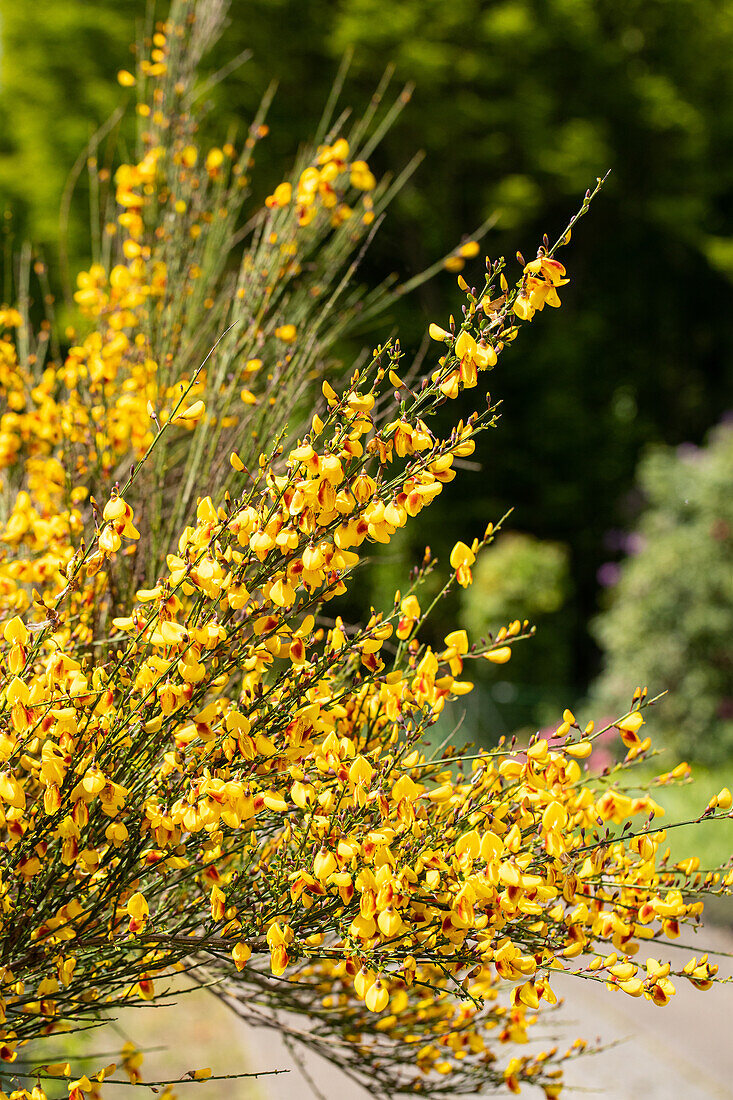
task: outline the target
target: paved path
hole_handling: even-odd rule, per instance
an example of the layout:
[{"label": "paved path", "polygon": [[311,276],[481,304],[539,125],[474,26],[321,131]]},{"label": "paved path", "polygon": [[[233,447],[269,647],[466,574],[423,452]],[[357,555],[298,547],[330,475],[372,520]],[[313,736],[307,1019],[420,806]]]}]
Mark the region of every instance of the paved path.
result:
[{"label": "paved path", "polygon": [[[553,986],[568,1002],[542,1024],[543,1046],[550,1047],[549,1035],[565,1048],[578,1036],[619,1044],[597,1055],[583,1057],[566,1067],[567,1097],[601,1097],[605,1100],[733,1100],[733,985],[714,987],[704,994],[679,981],[677,994],[664,1010],[570,975],[557,975]],[[221,1081],[180,1090],[181,1100],[193,1089],[200,1100],[315,1100],[314,1094],[275,1033],[265,1030],[254,1031],[234,1022],[229,1012],[208,993],[198,990],[176,995],[176,1007],[130,1009],[124,1014],[123,1031],[143,1046],[161,1046],[166,1049],[146,1056],[144,1070],[148,1081],[182,1074],[190,1069],[210,1065],[219,1073],[288,1069],[286,1074],[254,1080]],[[358,1087],[334,1067],[312,1055],[305,1056],[305,1066],[324,1100],[370,1100],[370,1094]],[[696,946],[682,954],[700,956],[707,947],[733,954],[733,933],[710,927],[687,939]],[[733,973],[733,958],[720,957],[721,973]],[[140,1097],[140,1089],[122,1088],[117,1099]],[[529,1100],[540,1100],[541,1090],[527,1087],[521,1094]],[[106,1049],[114,1049],[118,1039],[105,1038]]]},{"label": "paved path", "polygon": [[[685,981],[678,982],[678,992],[667,1007],[661,1010],[650,1003],[609,991],[602,985],[559,974],[554,983],[557,992],[569,1002],[548,1019],[543,1031],[558,1036],[559,1045],[569,1046],[577,1036],[619,1044],[601,1053],[584,1057],[566,1067],[567,1096],[601,1096],[605,1100],[733,1100],[733,985],[715,987],[704,993],[695,990]],[[252,1069],[291,1066],[291,1072],[278,1078],[259,1078],[258,1087],[263,1100],[310,1100],[313,1094],[276,1036],[262,1031],[245,1034]],[[328,1064],[310,1055],[306,1060],[307,1069],[326,1100],[368,1100],[369,1095]],[[707,947],[733,954],[733,934],[709,927],[690,940],[696,948],[679,954],[700,956]],[[718,959],[722,973],[733,974],[733,957]],[[541,1090],[527,1088],[521,1093],[529,1100],[538,1100]]]},{"label": "paved path", "polygon": [[[664,1009],[570,976],[563,976],[555,983],[556,991],[569,1002],[563,1009],[564,1033],[569,1039],[580,1034],[590,1040],[599,1035],[603,1042],[622,1041],[619,1045],[567,1067],[566,1083],[609,1100],[730,1100],[733,1096],[733,985],[715,986],[705,993],[697,991],[685,981],[677,981],[677,994]],[[700,948],[682,953],[686,957],[703,954],[703,946],[733,953],[733,936],[711,929],[700,932]],[[722,973],[732,974],[733,958],[717,958]]]}]

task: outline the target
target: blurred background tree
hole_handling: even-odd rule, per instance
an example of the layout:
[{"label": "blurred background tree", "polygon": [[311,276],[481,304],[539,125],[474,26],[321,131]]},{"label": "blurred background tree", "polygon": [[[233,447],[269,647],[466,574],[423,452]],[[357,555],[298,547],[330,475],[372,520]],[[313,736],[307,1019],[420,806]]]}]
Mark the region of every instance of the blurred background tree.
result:
[{"label": "blurred background tree", "polygon": [[[733,0],[452,0],[337,0],[237,0],[213,70],[249,47],[253,58],[211,93],[218,135],[231,123],[242,135],[269,80],[280,82],[270,117],[272,166],[295,149],[306,127],[315,127],[343,51],[355,51],[345,99],[364,104],[389,61],[400,79],[417,85],[412,102],[374,159],[377,170],[398,170],[415,148],[426,149],[426,162],[402,194],[362,271],[372,281],[396,269],[407,278],[456,245],[463,234],[496,210],[500,218],[486,245],[494,257],[520,236],[529,256],[541,232],[559,232],[580,193],[610,166],[614,173],[568,261],[572,281],[564,297],[566,323],[543,317],[491,384],[511,415],[477,452],[481,467],[427,519],[419,537],[442,556],[456,535],[455,514],[469,536],[514,505],[513,523],[536,537],[568,545],[573,586],[557,630],[564,665],[555,686],[568,702],[582,694],[598,667],[598,653],[584,626],[596,608],[604,532],[620,523],[641,448],[645,443],[699,442],[730,402],[733,331],[728,321],[733,263]],[[0,200],[15,211],[11,232],[16,243],[28,236],[53,259],[58,246],[58,199],[81,147],[125,94],[111,80],[118,67],[134,67],[128,47],[145,18],[146,1],[0,0],[0,123]],[[412,296],[379,331],[398,323],[404,347],[417,349],[430,319],[441,321],[453,279],[447,273]],[[71,271],[84,264],[90,248],[82,232],[89,196],[81,179],[71,207],[69,245]],[[423,548],[404,541],[395,566],[412,564]],[[541,722],[542,699],[527,720]]]},{"label": "blurred background tree", "polygon": [[678,757],[711,765],[733,754],[733,497],[733,425],[718,427],[704,447],[654,448],[641,461],[637,482],[645,504],[630,543],[631,554],[618,566],[605,566],[609,581],[614,579],[608,607],[596,620],[592,629],[604,655],[604,670],[592,689],[592,699],[597,713],[612,714],[627,705],[630,684],[647,683],[670,693],[655,715],[654,724],[663,741]]}]

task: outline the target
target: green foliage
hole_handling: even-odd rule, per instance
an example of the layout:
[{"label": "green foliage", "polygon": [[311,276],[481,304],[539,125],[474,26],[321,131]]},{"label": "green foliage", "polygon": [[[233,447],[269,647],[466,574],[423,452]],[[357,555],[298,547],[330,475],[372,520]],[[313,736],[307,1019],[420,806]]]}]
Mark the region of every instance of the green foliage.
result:
[{"label": "green foliage", "polygon": [[655,712],[655,726],[662,738],[676,753],[711,765],[729,759],[733,753],[733,661],[730,644],[733,624],[733,429],[724,426],[715,431],[704,448],[654,449],[641,463],[638,483],[648,502],[637,527],[639,552],[625,560],[608,609],[596,620],[594,632],[605,653],[605,668],[594,688],[595,703],[610,710],[627,699],[629,683],[646,682],[652,694],[665,689],[669,692]]},{"label": "green foliage", "polygon": [[[27,235],[55,257],[60,231],[59,205],[69,174],[97,128],[110,117],[121,100],[126,98],[110,78],[110,73],[133,64],[129,49],[145,11],[145,2],[137,0],[121,5],[110,0],[97,0],[93,3],[11,0],[0,4],[0,27],[2,31],[2,58],[0,68],[0,194],[3,210],[12,210],[11,230],[16,248]],[[69,224],[70,267],[75,271],[90,254],[89,223],[89,194],[84,173],[80,173],[77,198]]]},{"label": "green foliage", "polygon": [[474,571],[474,583],[470,592],[464,592],[462,613],[466,628],[475,635],[485,633],[487,628],[512,618],[531,619],[557,611],[562,605],[568,586],[568,557],[566,548],[558,544],[543,542],[523,533],[512,532],[500,535],[490,551],[480,558]]},{"label": "green foliage", "polygon": [[473,641],[515,620],[528,620],[537,627],[537,635],[526,643],[514,647],[508,675],[499,667],[481,664],[471,675],[479,678],[478,691],[482,702],[471,714],[471,732],[485,739],[494,740],[498,734],[524,729],[533,730],[554,718],[569,700],[565,677],[569,659],[564,607],[571,589],[568,550],[563,544],[541,541],[527,534],[512,531],[501,534],[475,565],[473,586],[463,592],[459,617]]}]

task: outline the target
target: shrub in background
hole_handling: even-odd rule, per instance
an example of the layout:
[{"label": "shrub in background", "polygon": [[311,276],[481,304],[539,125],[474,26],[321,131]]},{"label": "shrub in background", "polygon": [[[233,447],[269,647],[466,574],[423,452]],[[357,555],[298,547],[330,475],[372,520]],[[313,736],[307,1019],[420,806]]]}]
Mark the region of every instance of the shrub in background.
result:
[{"label": "shrub in background", "polygon": [[[476,732],[483,740],[524,728],[535,729],[552,721],[559,705],[570,697],[570,687],[564,682],[569,660],[569,635],[564,608],[571,587],[567,547],[560,544],[539,540],[528,534],[510,531],[498,535],[489,554],[483,555],[477,563],[471,588],[462,593],[460,617],[470,636],[478,639],[513,617],[532,622],[538,630],[530,645],[518,647],[512,656],[511,683],[497,680],[496,675],[483,677],[478,681],[476,692],[486,699],[486,693],[491,692],[491,701]],[[496,731],[497,709],[501,728]]]},{"label": "shrub in background", "polygon": [[594,707],[611,714],[628,697],[629,674],[669,693],[658,710],[656,723],[662,741],[676,753],[712,766],[729,760],[733,754],[733,538],[733,428],[726,423],[713,431],[704,447],[656,448],[648,452],[639,469],[638,484],[645,503],[634,533],[635,553],[622,561],[606,609],[595,621],[593,631],[604,654],[604,668],[591,693]]}]

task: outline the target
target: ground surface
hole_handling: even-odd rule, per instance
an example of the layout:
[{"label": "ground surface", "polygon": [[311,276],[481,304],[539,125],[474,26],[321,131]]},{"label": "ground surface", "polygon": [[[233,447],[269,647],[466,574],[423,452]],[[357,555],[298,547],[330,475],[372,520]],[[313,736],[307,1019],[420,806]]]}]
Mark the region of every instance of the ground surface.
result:
[{"label": "ground surface", "polygon": [[[667,1007],[659,1010],[648,1002],[608,991],[604,985],[560,975],[554,986],[567,1003],[545,1029],[559,1036],[565,1048],[578,1036],[618,1044],[604,1052],[580,1059],[566,1068],[567,1097],[598,1096],[606,1100],[733,1100],[733,985],[719,986],[701,994],[684,981],[678,982],[678,992]],[[275,1036],[256,1031],[246,1038],[252,1069],[292,1066],[289,1074],[259,1080],[258,1087],[263,1100],[310,1100],[309,1088]],[[306,1067],[326,1100],[368,1100],[369,1094],[324,1062],[308,1057]],[[733,955],[733,933],[708,927],[688,941],[694,948],[680,954],[700,956],[707,947]],[[733,974],[733,957],[718,957],[721,973]],[[538,1089],[524,1089],[522,1095],[535,1100],[542,1094]]]},{"label": "ground surface", "polygon": [[[678,982],[678,993],[665,1009],[607,990],[604,985],[560,974],[553,985],[567,1003],[543,1026],[543,1046],[550,1046],[547,1036],[553,1034],[564,1049],[578,1036],[617,1044],[600,1054],[582,1058],[566,1068],[567,1097],[599,1096],[606,1100],[733,1100],[733,984],[698,993],[685,981]],[[277,1069],[290,1071],[277,1076],[193,1084],[177,1089],[178,1100],[369,1100],[369,1093],[353,1084],[343,1073],[312,1055],[304,1059],[308,1075],[319,1090],[314,1093],[276,1034],[261,1030],[254,1031],[234,1021],[228,1011],[206,990],[177,994],[172,1007],[129,1009],[121,1021],[122,1035],[153,1051],[145,1057],[144,1076],[149,1081],[182,1076],[190,1069],[212,1066],[217,1073],[256,1072]],[[733,974],[733,933],[712,926],[685,940],[692,946],[682,954],[700,956],[706,948],[729,954],[717,957],[722,973]],[[90,1049],[118,1050],[119,1038],[105,1029],[99,1045]],[[140,1100],[140,1089],[120,1088],[115,1095],[120,1100]],[[524,1089],[527,1100],[540,1100],[539,1089]]]}]

